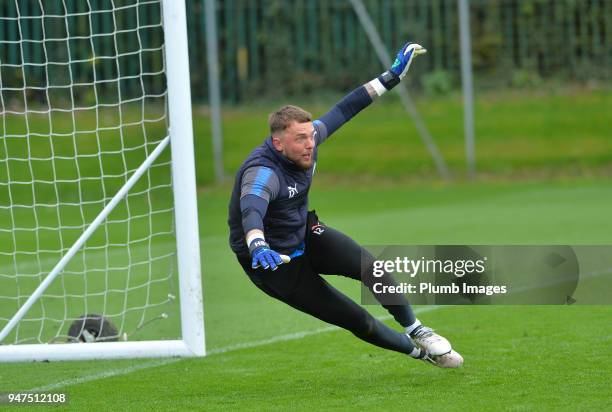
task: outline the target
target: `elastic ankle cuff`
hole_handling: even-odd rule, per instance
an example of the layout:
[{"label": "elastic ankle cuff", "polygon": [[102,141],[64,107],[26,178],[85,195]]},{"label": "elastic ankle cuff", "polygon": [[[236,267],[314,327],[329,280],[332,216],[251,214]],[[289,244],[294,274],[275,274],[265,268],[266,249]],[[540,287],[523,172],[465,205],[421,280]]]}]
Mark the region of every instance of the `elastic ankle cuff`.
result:
[{"label": "elastic ankle cuff", "polygon": [[414,323],[411,325],[405,328],[406,333],[410,335],[416,328],[422,325],[420,321],[417,318]]}]

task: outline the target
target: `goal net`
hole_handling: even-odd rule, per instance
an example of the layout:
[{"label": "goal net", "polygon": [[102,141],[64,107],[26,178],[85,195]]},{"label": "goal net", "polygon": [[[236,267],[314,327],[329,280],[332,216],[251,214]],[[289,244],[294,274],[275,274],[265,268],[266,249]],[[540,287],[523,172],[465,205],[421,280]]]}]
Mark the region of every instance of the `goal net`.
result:
[{"label": "goal net", "polygon": [[198,238],[184,3],[177,1],[148,0],[14,1],[0,5],[0,310],[0,360],[96,358],[204,354]]}]

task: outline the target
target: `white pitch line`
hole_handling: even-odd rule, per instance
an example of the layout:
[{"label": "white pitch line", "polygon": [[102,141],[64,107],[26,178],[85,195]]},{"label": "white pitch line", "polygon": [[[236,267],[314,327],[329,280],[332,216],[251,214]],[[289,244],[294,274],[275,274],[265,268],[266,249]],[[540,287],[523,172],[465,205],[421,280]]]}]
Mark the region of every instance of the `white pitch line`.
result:
[{"label": "white pitch line", "polygon": [[167,358],[165,359],[157,359],[136,365],[128,367],[105,371],[98,373],[65,380],[27,390],[26,392],[49,392],[67,386],[79,384],[116,376],[125,375],[136,371],[165,365],[178,362],[184,358]]},{"label": "white pitch line", "polygon": [[[133,366],[115,369],[65,380],[50,384],[25,390],[28,392],[50,392],[68,386],[80,384],[117,376],[126,375],[141,370],[167,365],[188,359],[189,358],[168,358],[153,360]],[[283,342],[301,339],[305,337],[338,330],[342,329],[331,325],[325,327],[282,335],[280,335],[261,340],[236,344],[214,349],[207,351],[207,356],[221,354],[238,350],[258,347],[279,342]],[[429,306],[415,309],[413,313],[418,314],[435,310],[441,308],[440,306]],[[390,315],[375,317],[381,321],[391,319]]]},{"label": "white pitch line", "polygon": [[[257,347],[279,342],[295,340],[318,334],[342,329],[333,325],[328,326],[312,330],[296,332],[289,334],[276,336],[261,340],[236,344],[214,349],[207,351],[207,355],[211,355],[220,354],[237,350]],[[440,306],[430,306],[421,308],[415,309],[413,313],[418,314],[434,310],[440,308]],[[380,316],[377,316],[376,319],[383,321],[393,318],[391,315],[384,315]]]}]

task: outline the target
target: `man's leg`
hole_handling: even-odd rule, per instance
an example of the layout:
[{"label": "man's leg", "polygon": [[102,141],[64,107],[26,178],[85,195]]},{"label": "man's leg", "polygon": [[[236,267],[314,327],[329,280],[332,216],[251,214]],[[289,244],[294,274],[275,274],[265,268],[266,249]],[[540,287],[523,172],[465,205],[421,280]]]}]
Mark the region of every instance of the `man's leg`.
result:
[{"label": "man's leg", "polygon": [[[346,235],[320,222],[314,213],[310,211],[306,240],[306,251],[315,271],[322,274],[333,275],[340,275],[361,281],[362,263],[373,264],[375,258],[367,251]],[[402,295],[393,295],[394,302],[390,305],[381,303],[384,308],[391,314],[398,323],[410,332],[420,325],[407,299]],[[389,286],[398,284],[391,274],[386,273],[381,277],[375,281]],[[368,281],[364,282],[377,299],[377,294],[372,292],[373,282]]]},{"label": "man's leg", "polygon": [[419,358],[424,356],[425,352],[416,347],[409,337],[392,329],[376,319],[363,308],[333,287],[314,271],[305,256],[297,258],[273,271],[261,269],[251,270],[249,259],[238,259],[243,268],[255,285],[270,296],[282,301],[299,310],[326,322],[348,330],[361,339],[379,347],[407,354],[413,357]]},{"label": "man's leg", "polygon": [[[374,279],[367,276],[365,280],[361,278],[362,266],[371,267],[375,259],[369,252],[357,244],[354,240],[342,233],[321,223],[314,212],[309,212],[306,239],[306,253],[312,263],[314,269],[317,273],[343,275],[363,282],[380,302],[379,295],[373,292]],[[397,294],[390,297],[386,295],[385,300],[393,299],[390,304],[382,304],[396,320],[401,325],[406,329],[406,333],[421,347],[425,348],[434,355],[440,355],[450,352],[452,348],[448,340],[437,334],[430,328],[423,326],[415,316],[409,303],[403,295]],[[397,286],[396,282],[391,274],[386,273],[381,277],[374,280],[386,286]]]}]

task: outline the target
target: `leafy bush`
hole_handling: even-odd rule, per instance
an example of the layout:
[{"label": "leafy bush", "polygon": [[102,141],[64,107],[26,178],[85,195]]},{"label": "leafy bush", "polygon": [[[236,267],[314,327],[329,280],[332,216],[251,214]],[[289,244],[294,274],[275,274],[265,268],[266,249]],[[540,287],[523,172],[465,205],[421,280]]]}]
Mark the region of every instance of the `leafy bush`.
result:
[{"label": "leafy bush", "polygon": [[426,93],[430,95],[436,95],[440,96],[449,94],[453,89],[453,79],[451,75],[448,71],[444,70],[436,70],[423,76],[423,85]]}]

